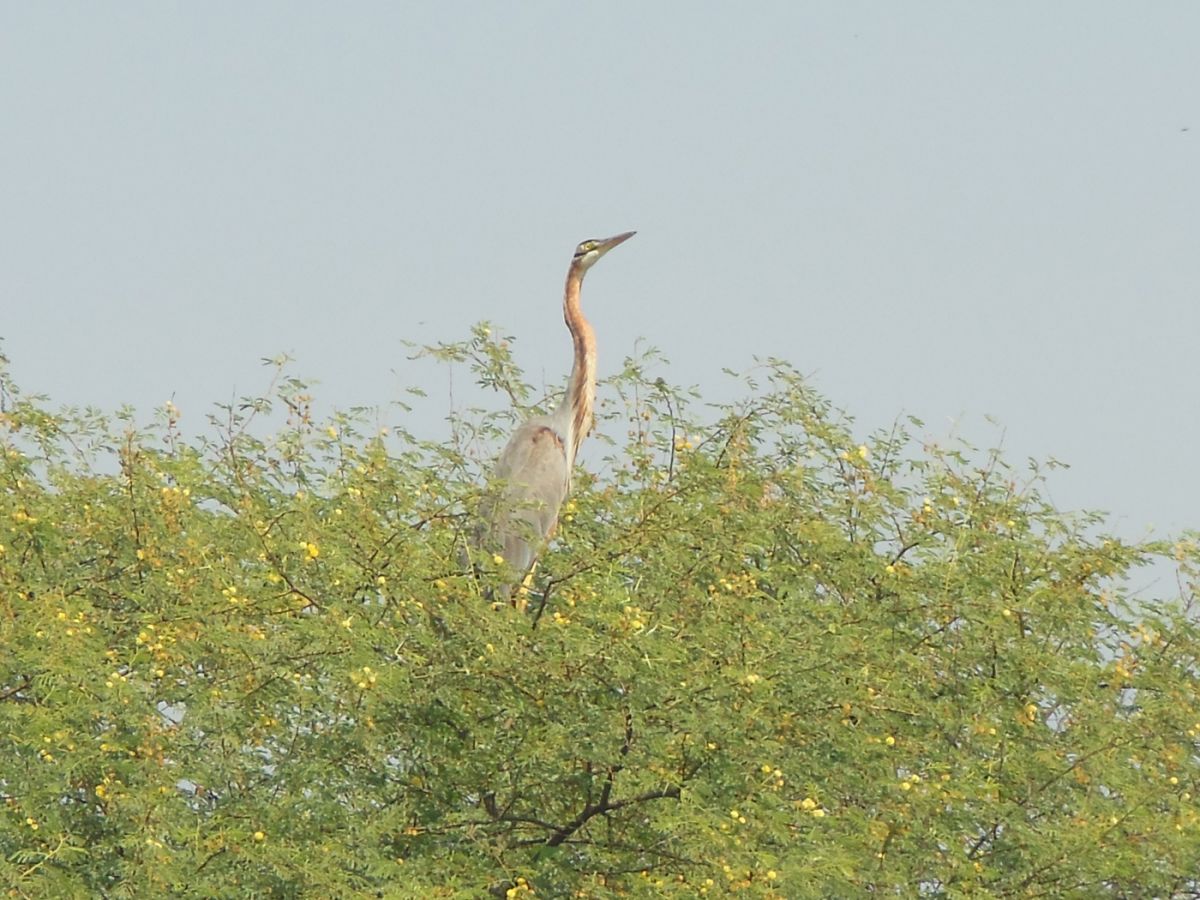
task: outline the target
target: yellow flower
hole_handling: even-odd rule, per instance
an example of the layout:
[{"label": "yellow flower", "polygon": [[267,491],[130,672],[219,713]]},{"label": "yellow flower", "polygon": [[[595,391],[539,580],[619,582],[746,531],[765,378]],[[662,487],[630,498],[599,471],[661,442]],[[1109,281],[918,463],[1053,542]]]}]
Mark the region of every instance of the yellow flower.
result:
[{"label": "yellow flower", "polygon": [[265,841],[266,837],[265,833],[260,830],[254,833],[253,838],[257,842],[261,842]]}]

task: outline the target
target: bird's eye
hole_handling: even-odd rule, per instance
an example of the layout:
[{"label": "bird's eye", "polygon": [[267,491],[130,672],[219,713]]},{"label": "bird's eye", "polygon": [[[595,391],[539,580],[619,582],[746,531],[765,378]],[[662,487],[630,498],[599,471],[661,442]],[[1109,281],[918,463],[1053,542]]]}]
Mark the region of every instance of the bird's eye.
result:
[{"label": "bird's eye", "polygon": [[590,240],[583,242],[580,246],[580,250],[585,253],[590,252],[595,249],[596,245],[595,241]]}]

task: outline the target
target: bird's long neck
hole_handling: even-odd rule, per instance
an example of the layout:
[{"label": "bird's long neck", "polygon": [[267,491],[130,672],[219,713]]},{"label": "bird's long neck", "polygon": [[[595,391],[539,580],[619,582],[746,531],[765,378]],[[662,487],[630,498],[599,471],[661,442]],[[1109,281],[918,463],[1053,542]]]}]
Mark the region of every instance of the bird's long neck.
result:
[{"label": "bird's long neck", "polygon": [[594,331],[582,312],[580,301],[581,287],[585,271],[572,264],[567,277],[564,299],[564,319],[573,339],[574,359],[564,402],[571,417],[569,461],[572,465],[578,448],[592,428],[596,378],[596,351]]}]

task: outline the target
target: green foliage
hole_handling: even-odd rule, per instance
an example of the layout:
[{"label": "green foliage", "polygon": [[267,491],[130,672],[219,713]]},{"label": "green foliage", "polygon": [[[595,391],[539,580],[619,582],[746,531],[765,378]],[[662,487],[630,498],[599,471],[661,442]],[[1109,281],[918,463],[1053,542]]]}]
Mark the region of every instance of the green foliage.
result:
[{"label": "green foliage", "polygon": [[[902,427],[863,441],[783,363],[768,361],[748,381],[746,402],[697,415],[694,399],[645,374],[650,360],[634,360],[602,390],[601,432],[619,436],[597,473],[582,471],[522,610],[486,602],[483,589],[503,576],[484,565],[480,582],[457,563],[479,494],[480,452],[495,448],[508,420],[472,411],[455,420],[451,445],[428,444],[361,411],[314,423],[306,385],[280,374],[271,394],[222,411],[208,440],[185,439],[172,405],[152,427],[90,411],[51,412],[4,377],[0,387],[0,883],[9,896],[680,896],[821,897],[865,894],[1195,896],[1200,889],[1200,698],[1195,597],[1200,554],[1195,537],[1138,546],[1100,535],[1099,518],[1063,516],[1043,498],[1037,466],[1018,472],[995,453],[915,445]],[[430,349],[522,403],[533,396],[502,342],[480,325],[468,342]],[[1180,570],[1180,598],[1133,604],[1123,585],[1131,570],[1166,555]]]}]

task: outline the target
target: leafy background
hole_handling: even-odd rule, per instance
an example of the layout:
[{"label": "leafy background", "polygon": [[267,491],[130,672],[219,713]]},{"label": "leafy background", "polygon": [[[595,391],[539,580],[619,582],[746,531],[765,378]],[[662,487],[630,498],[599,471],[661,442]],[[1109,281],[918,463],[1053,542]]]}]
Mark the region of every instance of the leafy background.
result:
[{"label": "leafy background", "polygon": [[[714,409],[646,374],[644,357],[602,386],[607,455],[598,472],[583,471],[521,610],[483,599],[500,575],[485,561],[477,578],[457,562],[481,488],[479,449],[496,445],[515,413],[463,412],[448,443],[427,443],[366,409],[315,420],[310,389],[277,360],[271,390],[215,412],[206,438],[184,439],[171,404],[148,426],[126,411],[53,410],[3,376],[0,576],[0,882],[10,896],[152,896],[839,896],[920,890],[932,896],[1197,896],[1200,843],[1195,535],[1136,545],[1107,536],[1100,516],[1062,514],[1043,498],[1044,469],[964,446],[917,446],[903,425],[855,440],[851,423],[782,362],[765,362],[746,378],[744,400]],[[503,339],[481,324],[466,341],[426,349],[525,405],[533,398]],[[1125,581],[1140,566],[1166,557],[1179,571],[1177,595],[1132,598]]]}]

